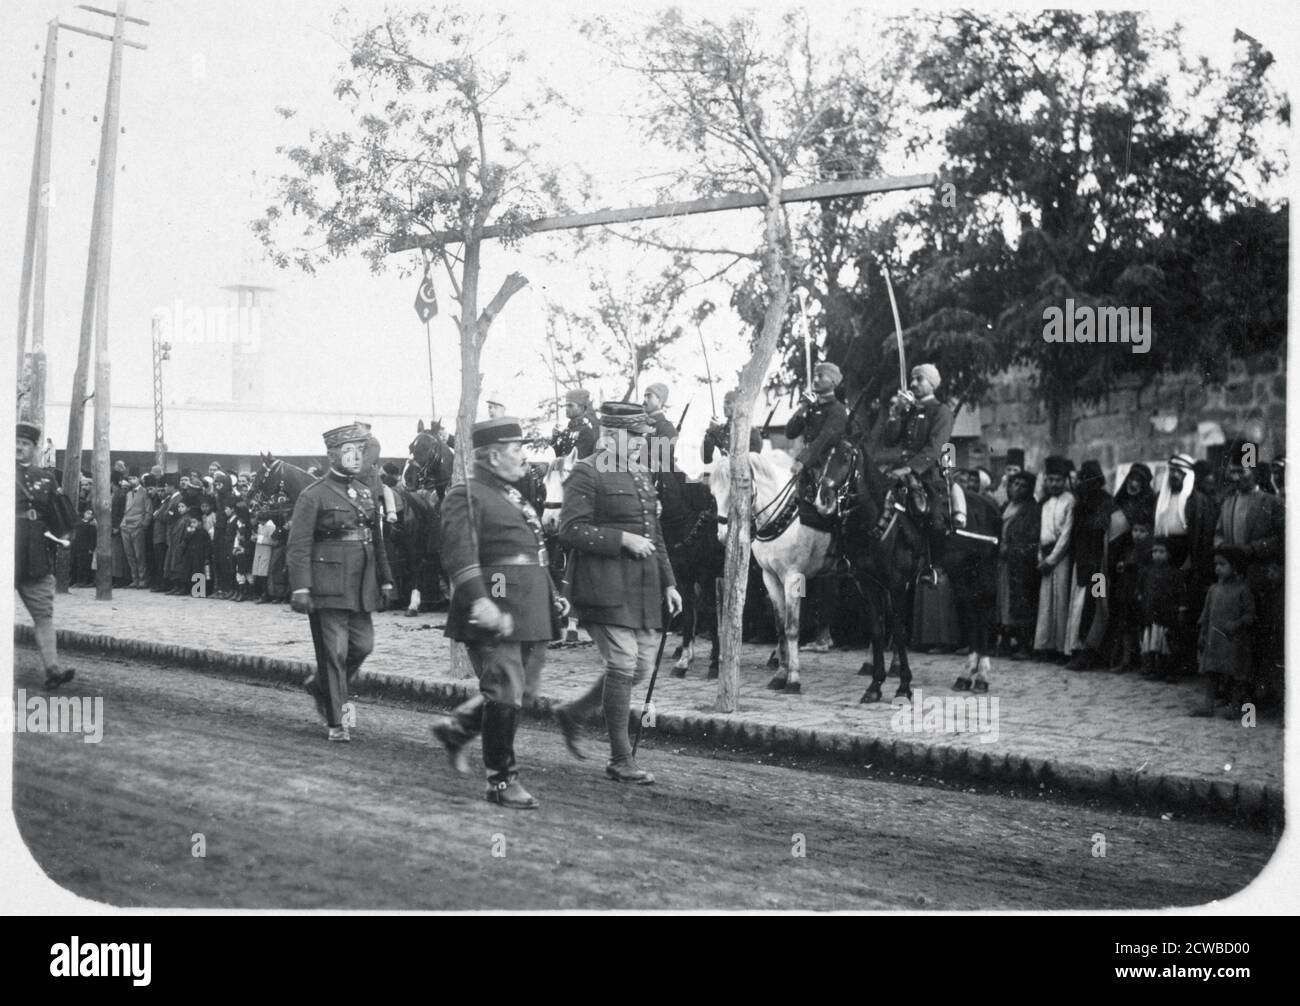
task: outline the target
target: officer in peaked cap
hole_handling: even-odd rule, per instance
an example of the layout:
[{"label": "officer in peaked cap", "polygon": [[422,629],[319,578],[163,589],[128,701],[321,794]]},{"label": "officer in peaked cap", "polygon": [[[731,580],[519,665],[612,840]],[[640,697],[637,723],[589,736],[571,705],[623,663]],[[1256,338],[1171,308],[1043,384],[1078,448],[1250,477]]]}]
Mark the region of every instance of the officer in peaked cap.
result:
[{"label": "officer in peaked cap", "polygon": [[391,601],[396,597],[383,540],[379,506],[372,490],[358,478],[364,465],[364,450],[370,433],[355,422],[323,434],[331,467],[321,480],[303,490],[295,504],[286,552],[293,610],[308,614],[317,658],[317,672],[305,685],[329,728],[329,741],[350,741],[349,726],[355,725],[355,711],[348,699],[348,684],[374,646],[372,612],[380,607],[381,595]]},{"label": "officer in peaked cap", "polygon": [[35,638],[45,673],[45,687],[52,689],[73,679],[74,670],[59,670],[53,614],[54,596],[54,579],[50,562],[50,533],[65,544],[76,522],[75,509],[68,501],[52,472],[35,464],[35,458],[42,431],[33,424],[21,422],[16,425],[16,463],[15,586],[33,620]]},{"label": "officer in peaked cap", "polygon": [[461,773],[470,770],[464,748],[481,732],[488,801],[513,809],[534,809],[539,805],[518,780],[514,743],[520,709],[536,692],[549,641],[559,636],[557,620],[568,615],[568,605],[552,583],[539,515],[521,494],[517,485],[529,469],[521,448],[524,439],[518,419],[502,417],[474,424],[472,431],[474,462],[468,478],[451,486],[442,505],[443,563],[451,578],[452,598],[445,634],[466,644],[481,692],[432,727],[434,736],[445,745],[453,768]]},{"label": "officer in peaked cap", "polygon": [[645,785],[655,782],[653,774],[640,768],[633,757],[628,729],[632,686],[651,672],[664,623],[664,605],[670,620],[680,612],[682,603],[667,554],[658,514],[658,499],[644,458],[640,456],[647,435],[655,432],[655,422],[636,404],[606,401],[601,408],[602,445],[592,457],[576,464],[564,487],[564,499],[560,517],[560,543],[575,552],[570,568],[573,604],[581,626],[589,632],[603,659],[603,675],[583,697],[555,711],[570,751],[576,757],[586,757],[579,741],[579,724],[602,709],[611,745],[606,774],[615,781]]}]

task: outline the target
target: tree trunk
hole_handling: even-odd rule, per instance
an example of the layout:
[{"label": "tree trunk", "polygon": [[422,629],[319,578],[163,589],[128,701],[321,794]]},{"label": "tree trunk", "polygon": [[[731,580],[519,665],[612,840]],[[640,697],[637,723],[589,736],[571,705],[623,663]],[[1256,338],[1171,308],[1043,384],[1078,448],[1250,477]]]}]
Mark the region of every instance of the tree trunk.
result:
[{"label": "tree trunk", "polygon": [[781,201],[783,177],[773,171],[764,212],[763,275],[769,298],[762,327],[751,357],[741,373],[733,410],[729,463],[731,490],[728,505],[728,527],[723,579],[725,591],[719,610],[720,664],[715,710],[726,714],[739,709],[739,668],[750,555],[751,483],[748,448],[753,411],[787,314],[790,296],[789,247],[788,227]]},{"label": "tree trunk", "polygon": [[1058,399],[1048,403],[1049,440],[1053,454],[1068,455],[1073,415],[1072,402],[1066,399]]}]

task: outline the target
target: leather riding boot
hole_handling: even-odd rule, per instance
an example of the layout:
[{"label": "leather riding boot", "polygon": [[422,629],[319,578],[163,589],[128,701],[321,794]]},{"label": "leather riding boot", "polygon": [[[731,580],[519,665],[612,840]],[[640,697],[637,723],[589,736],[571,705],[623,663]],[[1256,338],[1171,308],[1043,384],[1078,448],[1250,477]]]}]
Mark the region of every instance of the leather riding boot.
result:
[{"label": "leather riding boot", "polygon": [[535,809],[540,805],[518,781],[513,746],[519,715],[519,709],[485,699],[482,716],[482,744],[484,765],[487,772],[487,786],[485,798],[489,801],[511,809]]},{"label": "leather riding boot", "polygon": [[468,774],[470,770],[469,757],[465,747],[483,730],[483,717],[485,700],[480,696],[476,696],[455,709],[451,716],[439,718],[433,725],[432,732],[435,738],[444,745],[451,767],[460,774]]}]

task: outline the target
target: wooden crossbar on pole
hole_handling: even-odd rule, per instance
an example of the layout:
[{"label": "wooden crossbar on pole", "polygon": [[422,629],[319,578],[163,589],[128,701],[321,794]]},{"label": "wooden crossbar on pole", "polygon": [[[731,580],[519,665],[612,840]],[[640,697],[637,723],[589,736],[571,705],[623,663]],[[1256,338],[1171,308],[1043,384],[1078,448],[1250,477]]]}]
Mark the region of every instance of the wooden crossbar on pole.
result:
[{"label": "wooden crossbar on pole", "polygon": [[[598,226],[762,206],[767,202],[763,194],[755,192],[730,194],[718,197],[621,209],[605,209],[587,213],[541,218],[522,225],[528,233]],[[786,189],[781,194],[781,203],[812,201],[934,186],[938,177],[933,173],[871,179],[851,179]],[[426,236],[404,236],[393,239],[388,247],[391,252],[456,244],[463,242],[463,234],[456,231],[442,231]],[[490,224],[481,231],[484,238],[498,238],[511,232],[510,228]]]}]

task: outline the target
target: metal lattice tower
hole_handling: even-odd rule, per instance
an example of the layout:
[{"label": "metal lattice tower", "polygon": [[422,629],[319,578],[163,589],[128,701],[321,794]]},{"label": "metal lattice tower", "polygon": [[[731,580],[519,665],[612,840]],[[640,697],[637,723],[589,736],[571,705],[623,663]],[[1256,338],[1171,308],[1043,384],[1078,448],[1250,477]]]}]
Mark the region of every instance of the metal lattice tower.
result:
[{"label": "metal lattice tower", "polygon": [[152,322],[153,387],[156,464],[165,468],[166,446],[164,434],[163,393],[162,382],[162,363],[170,358],[171,344],[161,341],[161,319],[155,315]]}]

